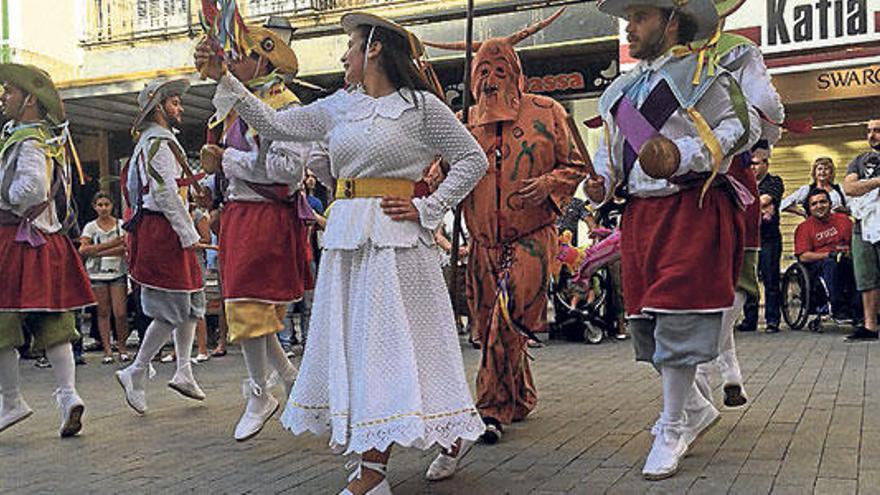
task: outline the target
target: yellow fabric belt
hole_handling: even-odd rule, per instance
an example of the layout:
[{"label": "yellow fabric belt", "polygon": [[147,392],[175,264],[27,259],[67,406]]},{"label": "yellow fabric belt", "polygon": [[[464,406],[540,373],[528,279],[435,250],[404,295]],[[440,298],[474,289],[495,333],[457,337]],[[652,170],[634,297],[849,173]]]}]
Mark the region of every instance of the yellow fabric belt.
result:
[{"label": "yellow fabric belt", "polygon": [[390,197],[409,198],[413,197],[415,186],[413,181],[403,179],[381,178],[339,178],[336,184],[336,199],[345,199],[379,197]]}]

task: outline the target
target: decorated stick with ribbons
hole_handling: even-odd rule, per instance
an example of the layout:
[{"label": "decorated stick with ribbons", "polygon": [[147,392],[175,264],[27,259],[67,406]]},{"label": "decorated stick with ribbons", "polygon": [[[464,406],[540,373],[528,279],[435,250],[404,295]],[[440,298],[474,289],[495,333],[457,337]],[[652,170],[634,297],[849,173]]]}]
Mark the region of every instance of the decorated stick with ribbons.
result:
[{"label": "decorated stick with ribbons", "polygon": [[[474,0],[468,0],[467,6],[465,64],[464,67],[464,88],[463,97],[462,120],[463,124],[467,127],[469,120],[469,111],[472,104],[472,96],[470,91],[471,83],[471,70],[473,55],[473,36],[474,4]],[[462,213],[461,206],[457,205],[454,211],[454,215],[451,245],[451,259],[450,263],[452,268],[451,272],[450,289],[452,294],[458,294],[460,282],[457,269],[459,261],[459,249],[461,238],[461,223]]]},{"label": "decorated stick with ribbons", "polygon": [[[249,56],[252,48],[252,41],[247,35],[247,28],[241,16],[236,0],[201,0],[202,8],[200,14],[200,23],[208,39],[218,55],[222,57],[227,62]],[[203,71],[202,79],[207,78]]]}]

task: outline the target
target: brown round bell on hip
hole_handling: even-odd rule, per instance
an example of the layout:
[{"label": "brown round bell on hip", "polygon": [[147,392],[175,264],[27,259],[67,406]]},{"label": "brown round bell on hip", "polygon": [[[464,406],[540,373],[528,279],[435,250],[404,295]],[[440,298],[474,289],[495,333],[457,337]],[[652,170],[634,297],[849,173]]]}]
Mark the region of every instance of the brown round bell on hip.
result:
[{"label": "brown round bell on hip", "polygon": [[657,136],[645,142],[639,153],[639,160],[642,170],[649,176],[655,179],[666,179],[672,176],[678,169],[681,159],[680,152],[674,142],[667,138],[662,136]]},{"label": "brown round bell on hip", "polygon": [[220,147],[214,144],[205,144],[200,151],[200,161],[202,170],[208,174],[212,174],[216,173],[222,169],[223,148]]}]

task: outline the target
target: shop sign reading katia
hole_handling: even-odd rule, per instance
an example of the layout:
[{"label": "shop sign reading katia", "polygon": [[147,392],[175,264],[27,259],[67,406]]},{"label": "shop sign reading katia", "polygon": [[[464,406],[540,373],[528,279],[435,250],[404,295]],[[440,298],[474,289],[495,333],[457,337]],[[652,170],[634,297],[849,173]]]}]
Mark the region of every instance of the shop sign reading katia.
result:
[{"label": "shop sign reading katia", "polygon": [[879,35],[876,28],[877,20],[876,12],[880,11],[880,0],[766,0],[766,23],[764,27],[762,51],[768,53],[824,47],[841,44],[849,44],[874,41]]}]

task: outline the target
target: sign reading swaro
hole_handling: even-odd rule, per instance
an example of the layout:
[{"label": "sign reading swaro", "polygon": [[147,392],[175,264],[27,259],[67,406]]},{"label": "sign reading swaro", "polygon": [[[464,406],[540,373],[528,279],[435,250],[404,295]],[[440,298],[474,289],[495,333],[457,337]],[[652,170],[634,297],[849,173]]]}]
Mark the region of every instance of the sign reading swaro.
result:
[{"label": "sign reading swaro", "polygon": [[871,96],[880,96],[880,64],[850,68],[831,70],[821,70],[799,73],[785,74],[773,77],[773,82],[785,103],[793,103],[866,97]]},{"label": "sign reading swaro", "polygon": [[877,30],[877,12],[880,12],[880,0],[766,0],[766,20],[764,24],[762,50],[766,53],[771,53],[874,41],[880,36]]}]

